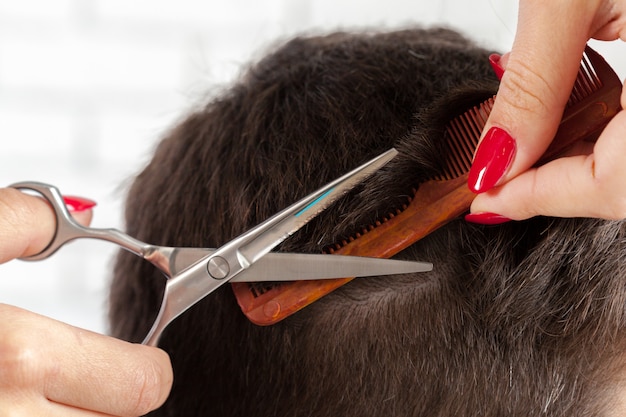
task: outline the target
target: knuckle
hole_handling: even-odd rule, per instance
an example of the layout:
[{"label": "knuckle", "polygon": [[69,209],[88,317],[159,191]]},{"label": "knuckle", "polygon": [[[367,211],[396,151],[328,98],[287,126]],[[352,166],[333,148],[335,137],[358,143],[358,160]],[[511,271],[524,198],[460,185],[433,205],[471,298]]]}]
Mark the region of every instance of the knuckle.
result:
[{"label": "knuckle", "polygon": [[510,200],[515,204],[516,212],[510,217],[515,220],[524,220],[535,216],[547,210],[547,208],[550,204],[550,200],[546,198],[545,188],[538,177],[538,170],[532,170],[523,174],[526,180],[522,182],[518,193],[521,197]]},{"label": "knuckle", "polygon": [[45,345],[51,340],[51,334],[47,328],[39,323],[32,320],[33,314],[16,307],[0,303],[0,317],[4,318],[0,324],[0,333],[2,337],[0,343],[0,389],[23,393],[28,392],[35,393],[44,389],[47,378],[54,376],[57,364],[49,358],[49,352]]},{"label": "knuckle", "polygon": [[617,137],[600,137],[594,149],[594,154],[590,155],[587,161],[588,171],[593,187],[596,191],[597,198],[594,204],[600,212],[599,217],[614,220],[626,219],[626,166],[623,162],[626,152],[626,142],[621,136],[626,129],[626,113],[622,112],[613,119],[611,129],[608,135],[613,135],[617,133]]},{"label": "knuckle", "polygon": [[595,205],[602,211],[597,216],[609,220],[619,220],[626,219],[626,195],[621,195],[617,190],[623,189],[623,187],[616,187],[615,178],[611,176],[603,175],[595,175],[593,179],[596,187],[599,198],[599,205],[597,200]]},{"label": "knuckle", "polygon": [[131,401],[130,408],[132,415],[142,415],[151,411],[160,405],[161,395],[161,386],[162,372],[159,366],[152,361],[148,361],[147,365],[135,370],[133,382],[135,389],[130,391],[137,393]]},{"label": "knuckle", "polygon": [[32,382],[37,380],[37,376],[42,370],[42,362],[38,350],[29,343],[28,338],[10,333],[3,335],[3,340],[0,346],[0,385],[8,386],[14,389],[29,386]]},{"label": "knuckle", "polygon": [[518,60],[515,65],[509,65],[507,68],[506,76],[502,81],[498,95],[498,99],[507,106],[515,111],[540,115],[546,114],[546,112],[553,108],[556,100],[556,93],[551,85],[541,74],[534,70],[523,60]]}]

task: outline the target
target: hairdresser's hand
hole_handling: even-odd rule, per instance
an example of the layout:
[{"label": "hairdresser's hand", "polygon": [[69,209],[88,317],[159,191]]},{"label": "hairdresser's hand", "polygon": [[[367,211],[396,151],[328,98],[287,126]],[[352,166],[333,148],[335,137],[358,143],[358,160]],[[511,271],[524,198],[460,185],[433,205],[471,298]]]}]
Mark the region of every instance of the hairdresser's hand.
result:
[{"label": "hairdresser's hand", "polygon": [[[18,308],[0,304],[0,415],[31,416],[140,416],[158,407],[166,400],[172,382],[172,370],[167,354],[160,349],[132,344],[77,328]],[[44,249],[53,236],[55,222],[52,210],[43,200],[12,189],[0,189],[0,263],[16,257],[32,256]],[[88,224],[91,217],[90,210],[72,213],[81,224]]]},{"label": "hairdresser's hand", "polygon": [[[472,204],[470,220],[485,222],[501,220],[494,213],[510,219],[520,220],[537,215],[572,217],[626,218],[626,112],[619,112],[604,131],[593,149],[589,148],[581,155],[558,159],[537,169],[530,168],[545,151],[554,135],[573,85],[586,42],[591,38],[606,40],[626,39],[626,0],[520,0],[518,29],[511,53],[499,61],[500,66],[505,70],[495,104],[476,154],[470,174],[469,187],[479,194]],[[622,106],[626,108],[626,96],[622,94]]]}]

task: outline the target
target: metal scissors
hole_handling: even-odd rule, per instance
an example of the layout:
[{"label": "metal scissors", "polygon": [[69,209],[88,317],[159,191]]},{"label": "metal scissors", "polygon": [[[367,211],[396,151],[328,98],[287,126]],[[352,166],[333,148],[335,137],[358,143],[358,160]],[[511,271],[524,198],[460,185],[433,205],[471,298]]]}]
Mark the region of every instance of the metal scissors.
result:
[{"label": "metal scissors", "polygon": [[101,229],[85,227],[74,221],[66,207],[61,194],[55,186],[34,182],[13,183],[12,188],[38,193],[49,202],[56,214],[56,233],[50,245],[40,253],[23,260],[39,260],[47,258],[69,241],[80,238],[100,239],[114,243],[150,262],[161,270],[168,278],[161,307],[154,324],[142,343],[156,347],[163,331],[174,319],[212,292],[227,282],[284,281],[335,278],[354,276],[358,277],[430,271],[433,264],[427,263],[375,258],[318,254],[274,253],[270,251],[324,210],[335,200],[385,164],[398,153],[394,148],[386,152],[317,190],[217,249],[170,247],[157,246],[142,242],[116,229]]}]

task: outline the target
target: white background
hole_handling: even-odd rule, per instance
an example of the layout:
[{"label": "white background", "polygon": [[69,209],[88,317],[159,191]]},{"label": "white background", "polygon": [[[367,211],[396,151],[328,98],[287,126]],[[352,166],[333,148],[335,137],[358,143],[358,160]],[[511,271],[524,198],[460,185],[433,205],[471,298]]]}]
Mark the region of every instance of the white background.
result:
[{"label": "white background", "polygon": [[[233,0],[227,1],[171,0],[0,0],[0,187],[21,180],[34,180],[56,184],[64,194],[84,195],[98,202],[93,226],[122,228],[122,199],[130,178],[146,163],[161,134],[196,103],[237,76],[243,65],[276,41],[301,32],[321,32],[342,29],[375,28],[391,29],[414,25],[442,24],[459,29],[485,46],[503,51],[509,50],[515,29],[517,2],[502,0],[385,0]],[[85,240],[69,245],[47,261],[32,263],[13,261],[0,266],[0,302],[17,305],[92,330],[105,331],[106,294],[114,249],[110,244]],[[623,77],[626,72],[626,45],[600,45],[600,49]]]}]

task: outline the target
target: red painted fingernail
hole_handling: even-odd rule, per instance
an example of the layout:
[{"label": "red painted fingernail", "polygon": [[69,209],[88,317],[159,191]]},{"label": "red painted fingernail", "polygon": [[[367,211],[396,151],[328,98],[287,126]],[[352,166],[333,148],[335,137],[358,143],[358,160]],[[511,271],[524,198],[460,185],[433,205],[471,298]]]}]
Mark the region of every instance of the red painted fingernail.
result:
[{"label": "red painted fingernail", "polygon": [[480,144],[476,152],[472,166],[468,175],[468,187],[475,193],[481,193],[489,190],[494,187],[506,172],[513,160],[516,150],[516,141],[504,130],[497,127],[491,127]]},{"label": "red painted fingernail", "polygon": [[74,196],[63,196],[64,201],[68,210],[74,212],[79,212],[87,210],[95,206],[97,203],[94,201],[86,198]]},{"label": "red painted fingernail", "polygon": [[465,216],[465,220],[468,222],[473,223],[485,225],[496,225],[504,223],[511,221],[511,219],[501,215],[495,213],[485,212],[478,213],[470,213]]},{"label": "red painted fingernail", "polygon": [[489,61],[493,69],[495,74],[498,78],[500,80],[501,80],[505,70],[504,69],[500,64],[501,56],[498,54],[491,54],[489,57]]}]

